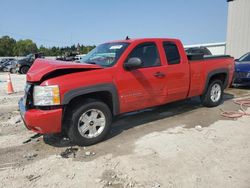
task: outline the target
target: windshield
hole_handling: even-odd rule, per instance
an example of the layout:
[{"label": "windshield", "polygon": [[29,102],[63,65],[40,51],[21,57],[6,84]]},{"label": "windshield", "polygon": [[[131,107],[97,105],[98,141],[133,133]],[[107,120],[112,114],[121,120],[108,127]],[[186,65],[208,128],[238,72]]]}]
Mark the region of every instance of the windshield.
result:
[{"label": "windshield", "polygon": [[239,62],[244,61],[250,61],[250,53],[248,53],[239,58]]},{"label": "windshield", "polygon": [[95,64],[101,65],[99,66],[109,67],[114,65],[117,61],[126,48],[128,47],[129,43],[123,42],[115,42],[113,43],[105,43],[98,46],[91,51],[79,61],[82,63]]}]

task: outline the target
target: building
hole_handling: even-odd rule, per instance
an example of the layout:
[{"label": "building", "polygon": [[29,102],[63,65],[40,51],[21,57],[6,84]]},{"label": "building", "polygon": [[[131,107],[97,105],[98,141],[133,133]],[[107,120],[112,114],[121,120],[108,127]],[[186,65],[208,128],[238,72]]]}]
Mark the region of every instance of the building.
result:
[{"label": "building", "polygon": [[227,29],[226,54],[232,55],[236,58],[238,58],[244,54],[248,52],[250,52],[250,0],[227,0],[228,4],[228,20]]}]

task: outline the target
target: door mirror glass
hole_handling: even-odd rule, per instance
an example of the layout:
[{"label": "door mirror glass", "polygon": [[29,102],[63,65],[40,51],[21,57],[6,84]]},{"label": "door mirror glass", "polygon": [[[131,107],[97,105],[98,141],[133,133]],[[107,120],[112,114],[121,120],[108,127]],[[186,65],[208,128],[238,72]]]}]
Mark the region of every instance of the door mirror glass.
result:
[{"label": "door mirror glass", "polygon": [[140,58],[132,57],[134,58],[129,58],[127,62],[124,63],[124,68],[127,70],[132,70],[142,67],[142,62]]}]

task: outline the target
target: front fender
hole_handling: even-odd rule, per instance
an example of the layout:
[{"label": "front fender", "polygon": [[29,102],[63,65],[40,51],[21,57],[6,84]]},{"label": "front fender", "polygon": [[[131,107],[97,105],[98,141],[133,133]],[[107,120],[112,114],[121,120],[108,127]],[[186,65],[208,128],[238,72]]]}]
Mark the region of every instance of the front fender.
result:
[{"label": "front fender", "polygon": [[99,84],[85,87],[81,87],[76,89],[71,90],[65,93],[62,101],[62,105],[66,105],[70,103],[71,100],[77,97],[82,95],[89,94],[97,92],[101,92],[105,91],[110,93],[112,97],[113,110],[113,114],[115,115],[119,114],[119,99],[117,90],[114,84],[110,83],[106,83],[102,84]]}]

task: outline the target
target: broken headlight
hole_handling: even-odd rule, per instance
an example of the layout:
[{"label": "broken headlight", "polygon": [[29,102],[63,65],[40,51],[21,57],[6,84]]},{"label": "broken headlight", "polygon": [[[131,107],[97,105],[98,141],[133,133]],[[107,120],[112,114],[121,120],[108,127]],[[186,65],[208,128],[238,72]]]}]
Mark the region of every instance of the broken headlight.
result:
[{"label": "broken headlight", "polygon": [[33,91],[33,95],[34,105],[37,106],[45,106],[56,105],[60,105],[60,97],[59,86],[57,85],[54,85],[50,86],[35,86]]}]

